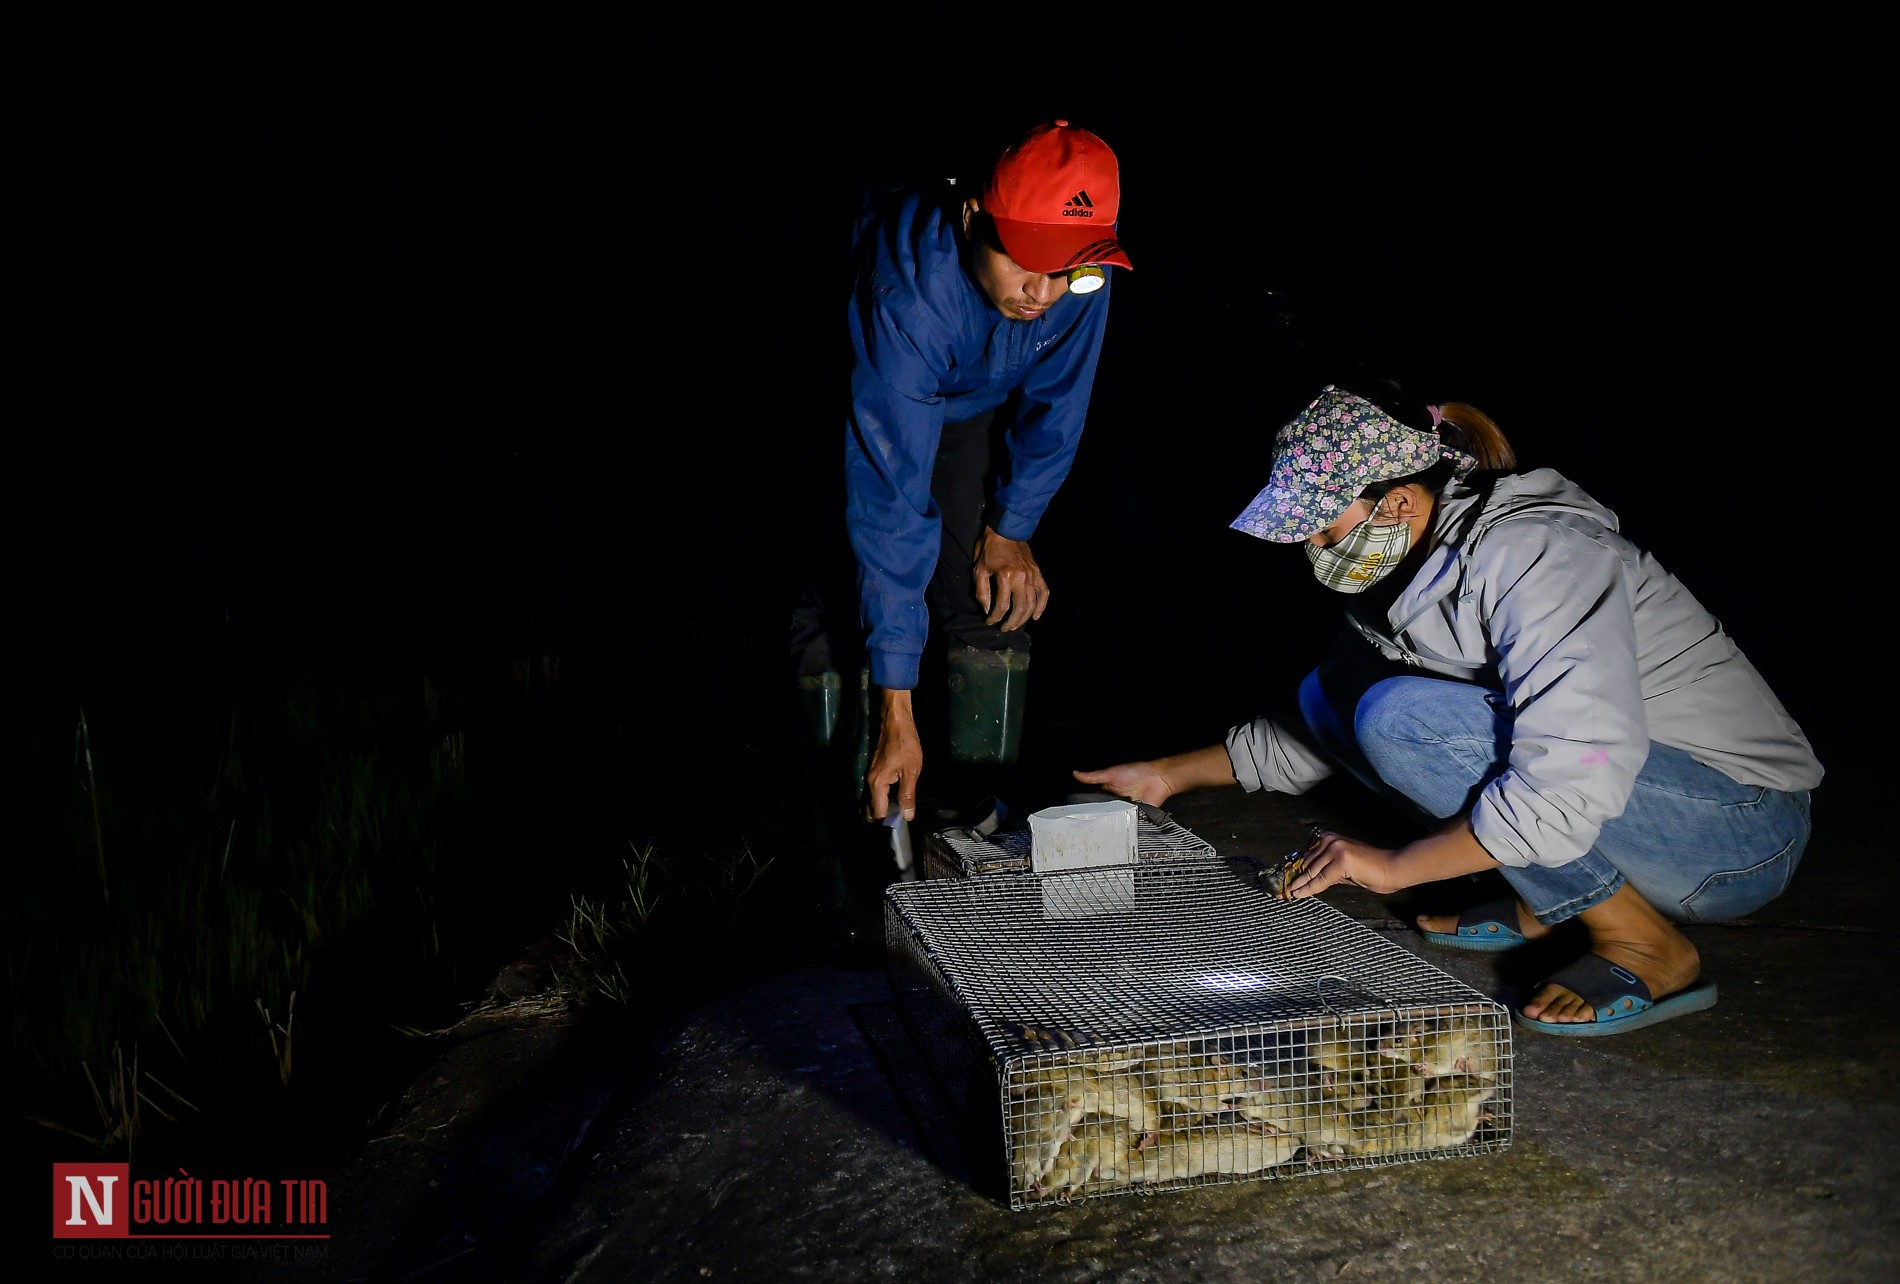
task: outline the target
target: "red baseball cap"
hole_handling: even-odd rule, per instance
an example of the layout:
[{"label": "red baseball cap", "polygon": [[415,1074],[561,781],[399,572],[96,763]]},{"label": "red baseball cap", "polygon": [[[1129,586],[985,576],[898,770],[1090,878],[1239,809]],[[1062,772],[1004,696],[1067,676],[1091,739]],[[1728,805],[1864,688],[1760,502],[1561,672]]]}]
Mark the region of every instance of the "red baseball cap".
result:
[{"label": "red baseball cap", "polygon": [[1018,266],[1032,272],[1053,273],[1088,264],[1110,264],[1126,268],[1133,267],[1114,234],[1119,210],[1118,162],[1112,150],[1097,135],[1059,120],[1037,126],[998,159],[980,205],[992,218],[1005,250]]}]

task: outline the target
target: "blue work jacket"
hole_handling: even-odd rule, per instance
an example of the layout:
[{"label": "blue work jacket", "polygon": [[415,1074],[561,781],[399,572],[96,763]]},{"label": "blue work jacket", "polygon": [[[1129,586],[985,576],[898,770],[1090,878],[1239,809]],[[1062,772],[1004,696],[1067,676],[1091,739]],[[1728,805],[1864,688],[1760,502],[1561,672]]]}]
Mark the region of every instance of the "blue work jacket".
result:
[{"label": "blue work jacket", "polygon": [[1066,294],[1033,321],[1010,320],[995,308],[961,264],[958,241],[959,201],[911,190],[868,208],[853,238],[854,275],[848,308],[852,352],[845,452],[847,529],[859,566],[860,606],[872,683],[889,689],[914,689],[929,625],[924,592],[939,556],[941,519],[931,494],[931,477],[943,426],[972,418],[1019,396],[1006,439],[1007,461],[989,508],[989,523],[1005,539],[1028,540],[1071,468],[1082,432],[1101,346],[1115,269],[1109,267],[1103,288],[1086,295]]}]

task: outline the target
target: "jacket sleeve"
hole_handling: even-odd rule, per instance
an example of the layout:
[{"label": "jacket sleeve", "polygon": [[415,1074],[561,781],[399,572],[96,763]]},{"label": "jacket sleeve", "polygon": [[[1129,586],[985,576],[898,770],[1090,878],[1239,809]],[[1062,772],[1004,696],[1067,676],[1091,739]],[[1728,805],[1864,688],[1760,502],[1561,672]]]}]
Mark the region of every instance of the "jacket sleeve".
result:
[{"label": "jacket sleeve", "polygon": [[1527,517],[1503,521],[1487,534],[1476,558],[1475,591],[1513,719],[1507,767],[1482,790],[1470,814],[1474,835],[1493,857],[1510,866],[1569,864],[1594,846],[1603,825],[1623,812],[1650,748],[1636,652],[1634,610],[1620,556],[1592,522],[1573,517]]},{"label": "jacket sleeve", "polygon": [[1305,793],[1335,772],[1330,759],[1311,743],[1297,719],[1265,715],[1230,729],[1224,741],[1235,779],[1247,793],[1264,789],[1289,794]]},{"label": "jacket sleeve", "polygon": [[1114,272],[1111,268],[1102,289],[1089,296],[1064,296],[1080,309],[1075,322],[1038,357],[1021,386],[1019,403],[1006,443],[1010,465],[1008,475],[994,497],[988,520],[999,535],[1012,540],[1029,540],[1072,466],[1086,420],[1106,322]]},{"label": "jacket sleeve", "polygon": [[845,441],[846,527],[858,564],[861,622],[868,630],[867,647],[872,683],[890,689],[914,689],[928,629],[924,594],[939,553],[941,519],[931,496],[930,480],[944,421],[938,376],[918,339],[916,322],[908,328],[869,289],[851,300],[850,317],[853,351]]}]

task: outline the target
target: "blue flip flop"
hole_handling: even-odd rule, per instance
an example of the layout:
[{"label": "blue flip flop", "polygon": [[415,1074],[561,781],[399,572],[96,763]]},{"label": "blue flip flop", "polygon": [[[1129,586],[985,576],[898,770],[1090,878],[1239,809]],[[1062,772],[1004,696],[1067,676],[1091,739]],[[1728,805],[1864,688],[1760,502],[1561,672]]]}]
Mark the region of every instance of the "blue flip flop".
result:
[{"label": "blue flip flop", "polygon": [[1421,931],[1421,936],[1432,945],[1472,952],[1494,952],[1506,950],[1524,944],[1527,938],[1518,930],[1515,897],[1504,897],[1469,908],[1461,914],[1456,933]]},{"label": "blue flip flop", "polygon": [[1622,1033],[1714,1006],[1718,995],[1715,982],[1702,979],[1662,999],[1653,999],[1646,983],[1632,973],[1595,954],[1586,954],[1550,976],[1547,981],[1570,990],[1593,1006],[1597,1017],[1592,1022],[1552,1023],[1524,1016],[1520,1010],[1513,1013],[1517,1023],[1525,1028],[1561,1037],[1592,1037]]}]

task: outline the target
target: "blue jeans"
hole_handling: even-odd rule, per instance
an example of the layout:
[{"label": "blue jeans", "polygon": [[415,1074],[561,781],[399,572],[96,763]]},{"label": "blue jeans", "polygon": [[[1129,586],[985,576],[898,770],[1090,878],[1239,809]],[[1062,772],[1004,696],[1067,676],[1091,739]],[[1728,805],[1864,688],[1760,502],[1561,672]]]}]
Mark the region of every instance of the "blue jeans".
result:
[{"label": "blue jeans", "polygon": [[[1729,920],[1755,911],[1785,891],[1804,853],[1811,830],[1810,794],[1745,785],[1669,746],[1653,743],[1624,812],[1603,825],[1594,848],[1563,866],[1500,867],[1500,872],[1541,923],[1555,925],[1606,899],[1627,882],[1666,918],[1682,923]],[[1328,703],[1314,672],[1306,677],[1299,691],[1300,712],[1319,745],[1375,792],[1434,825],[1466,811],[1484,784],[1506,769],[1511,731],[1511,709],[1501,694],[1478,685],[1424,676],[1388,677],[1369,686],[1352,709],[1343,711]]]}]

